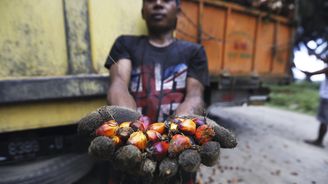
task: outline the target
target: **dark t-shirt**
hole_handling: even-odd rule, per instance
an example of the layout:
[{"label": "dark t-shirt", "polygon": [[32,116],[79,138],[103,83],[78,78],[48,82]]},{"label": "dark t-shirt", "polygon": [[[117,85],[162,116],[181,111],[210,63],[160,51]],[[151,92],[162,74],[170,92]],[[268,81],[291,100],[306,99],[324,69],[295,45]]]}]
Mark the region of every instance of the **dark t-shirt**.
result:
[{"label": "dark t-shirt", "polygon": [[147,36],[120,36],[115,42],[110,52],[110,56],[105,63],[105,67],[109,69],[113,63],[112,58],[116,61],[123,59],[130,59],[132,62],[132,70],[129,90],[136,102],[138,109],[142,114],[150,117],[152,122],[161,121],[167,118],[167,116],[172,115],[177,107],[184,99],[186,92],[186,80],[188,76],[197,79],[206,87],[209,83],[207,60],[204,48],[201,45],[181,40],[176,40],[168,46],[160,48],[154,46],[150,44]]}]

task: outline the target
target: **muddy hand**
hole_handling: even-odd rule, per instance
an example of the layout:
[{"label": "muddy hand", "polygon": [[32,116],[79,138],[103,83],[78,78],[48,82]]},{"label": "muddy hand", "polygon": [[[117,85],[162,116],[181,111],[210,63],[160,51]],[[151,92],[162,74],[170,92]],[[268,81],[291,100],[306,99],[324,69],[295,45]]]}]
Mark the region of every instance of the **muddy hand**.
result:
[{"label": "muddy hand", "polygon": [[97,129],[106,122],[111,121],[109,120],[114,120],[118,123],[137,120],[141,115],[141,114],[134,110],[128,108],[115,106],[103,106],[90,113],[77,122],[78,126],[78,134],[81,135],[94,137]]},{"label": "muddy hand", "polygon": [[201,163],[207,166],[212,166],[216,164],[220,156],[220,148],[232,148],[236,147],[237,143],[235,136],[228,130],[221,126],[211,119],[196,115],[186,116],[195,120],[195,121],[200,120],[198,127],[194,136],[199,145],[196,149],[189,149],[185,150],[179,155],[178,160],[179,165],[184,171],[189,172],[196,172],[198,169]]}]

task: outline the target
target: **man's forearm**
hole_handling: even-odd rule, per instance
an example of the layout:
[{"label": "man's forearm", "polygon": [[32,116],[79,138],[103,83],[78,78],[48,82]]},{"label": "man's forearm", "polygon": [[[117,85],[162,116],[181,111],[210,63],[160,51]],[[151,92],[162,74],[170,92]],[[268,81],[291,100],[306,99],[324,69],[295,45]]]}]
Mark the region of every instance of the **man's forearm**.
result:
[{"label": "man's forearm", "polygon": [[328,73],[328,67],[325,68],[314,72],[310,72],[311,75],[315,75]]},{"label": "man's forearm", "polygon": [[184,102],[180,104],[176,110],[176,115],[187,115],[194,114],[203,115],[204,111],[204,102],[201,97],[189,97],[191,98],[187,98]]},{"label": "man's forearm", "polygon": [[136,110],[136,103],[132,96],[131,95],[126,89],[116,88],[111,87],[108,91],[107,94],[107,103],[110,105],[114,105],[127,107],[132,109]]}]

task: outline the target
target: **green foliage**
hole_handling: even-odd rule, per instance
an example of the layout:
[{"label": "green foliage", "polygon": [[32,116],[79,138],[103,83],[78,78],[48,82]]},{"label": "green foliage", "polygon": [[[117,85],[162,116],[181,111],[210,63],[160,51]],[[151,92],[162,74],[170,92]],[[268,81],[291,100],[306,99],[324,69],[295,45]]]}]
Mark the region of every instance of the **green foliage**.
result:
[{"label": "green foliage", "polygon": [[318,92],[319,88],[319,83],[300,82],[287,85],[267,85],[271,89],[270,100],[267,105],[285,109],[299,112],[314,115],[316,114],[317,109],[319,101],[319,96]]}]

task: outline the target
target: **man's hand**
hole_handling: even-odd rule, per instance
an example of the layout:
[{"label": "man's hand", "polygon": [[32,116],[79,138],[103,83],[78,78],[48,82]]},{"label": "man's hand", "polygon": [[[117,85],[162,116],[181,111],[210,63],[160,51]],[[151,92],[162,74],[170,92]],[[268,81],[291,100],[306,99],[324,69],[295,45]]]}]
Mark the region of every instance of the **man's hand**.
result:
[{"label": "man's hand", "polygon": [[81,135],[89,136],[94,137],[96,129],[106,122],[112,120],[114,120],[120,123],[128,121],[133,121],[138,119],[141,115],[140,113],[134,110],[128,108],[116,106],[103,106],[92,112],[87,115],[77,122],[78,126],[78,133]]},{"label": "man's hand", "polygon": [[119,123],[130,121],[135,121],[142,115],[136,111],[126,108],[115,106],[103,106],[83,117],[78,123],[78,134],[84,136],[88,137],[91,141],[89,148],[89,154],[97,158],[107,160],[112,160],[113,158],[115,147],[115,140],[111,138],[104,136],[96,136],[96,130],[106,122],[111,121],[109,120],[114,120]]},{"label": "man's hand", "polygon": [[[162,180],[173,181],[180,178],[180,171],[190,172],[192,173],[197,171],[201,163],[207,166],[214,166],[219,158],[221,148],[233,148],[237,145],[237,141],[232,133],[226,129],[216,124],[213,120],[195,115],[189,115],[181,118],[195,119],[195,118],[205,122],[209,129],[205,130],[200,137],[205,141],[201,144],[191,143],[194,145],[187,149],[181,148],[181,146],[170,148],[168,146],[168,154],[162,159],[153,159],[153,152],[148,150],[142,151],[133,145],[118,145],[116,141],[113,137],[104,136],[100,136],[96,133],[105,122],[110,123],[112,119],[119,123],[138,120],[142,117],[140,113],[130,109],[114,106],[104,106],[84,117],[78,123],[78,130],[79,134],[89,137],[91,140],[88,153],[99,159],[112,161],[115,167],[120,170],[129,174],[140,176],[147,179],[147,181]],[[174,155],[170,155],[170,149],[174,151],[174,149],[183,150]],[[157,151],[169,145],[167,144],[157,146]],[[170,145],[174,136],[168,134]],[[186,138],[182,133],[179,133],[176,140],[179,141],[179,135]],[[210,135],[213,140],[207,141],[207,136]],[[198,136],[196,134],[191,136],[192,137]]]},{"label": "man's hand", "polygon": [[[219,125],[211,119],[196,115],[188,115],[186,116],[179,116],[179,117],[191,119],[198,118],[196,119],[203,120],[210,127],[214,130],[214,135],[213,140],[205,143],[198,147],[192,147],[194,148],[184,150],[183,152],[179,154],[175,161],[171,159],[171,164],[176,163],[178,164],[178,168],[182,169],[186,172],[197,172],[201,163],[207,166],[211,166],[216,165],[220,155],[220,148],[234,148],[238,145],[235,137],[230,131]],[[210,131],[204,131],[205,134],[202,135],[205,141],[207,134],[211,133]],[[172,176],[172,173],[168,172],[169,174],[166,175],[168,178]],[[162,171],[162,175],[166,176],[164,171],[163,173]],[[160,169],[160,175],[161,173],[161,168]],[[163,162],[168,162],[164,160]],[[160,162],[160,167],[162,164]],[[175,171],[178,172],[180,171]]]},{"label": "man's hand", "polygon": [[189,77],[187,80],[186,96],[183,102],[177,108],[175,113],[178,114],[195,114],[202,113],[203,108],[204,110],[203,94],[204,90],[204,86],[197,80],[193,78]]}]

